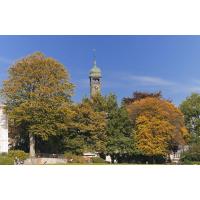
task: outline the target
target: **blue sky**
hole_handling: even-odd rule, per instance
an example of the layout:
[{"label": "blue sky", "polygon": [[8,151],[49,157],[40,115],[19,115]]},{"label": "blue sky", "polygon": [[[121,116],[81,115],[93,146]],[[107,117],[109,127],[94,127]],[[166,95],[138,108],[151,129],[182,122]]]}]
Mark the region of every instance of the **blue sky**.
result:
[{"label": "blue sky", "polygon": [[93,54],[92,49],[96,48],[97,65],[101,68],[103,76],[102,81],[102,93],[105,94],[112,92],[117,94],[119,101],[124,97],[131,96],[134,91],[148,91],[152,92],[161,90],[165,98],[170,99],[177,105],[193,92],[200,92],[200,36],[0,36],[0,83],[2,86],[2,81],[7,78],[7,70],[12,63],[21,58],[36,51],[40,51],[48,56],[53,57],[65,65],[71,76],[71,82],[76,84],[75,94],[73,98],[77,103],[85,96],[89,96],[89,81],[88,77],[89,71],[92,66]]}]

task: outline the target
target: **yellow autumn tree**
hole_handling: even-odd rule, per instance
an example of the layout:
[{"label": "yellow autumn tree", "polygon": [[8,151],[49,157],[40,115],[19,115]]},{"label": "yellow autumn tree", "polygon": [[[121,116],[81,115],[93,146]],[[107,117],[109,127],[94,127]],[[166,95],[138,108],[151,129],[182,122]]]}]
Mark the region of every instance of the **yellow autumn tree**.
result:
[{"label": "yellow autumn tree", "polygon": [[[47,141],[50,137],[60,135],[68,129],[73,113],[71,110],[71,98],[74,86],[70,81],[69,74],[65,67],[58,61],[39,52],[36,52],[14,63],[9,69],[9,74],[8,79],[4,81],[2,91],[9,119],[9,126],[15,129],[20,128],[20,132],[18,132],[18,137],[22,139],[22,141],[26,141],[26,138],[29,138],[29,148],[31,158],[35,156],[35,151],[36,141]],[[15,141],[20,140],[15,137]]]},{"label": "yellow autumn tree", "polygon": [[183,115],[179,109],[175,107],[172,103],[159,97],[147,97],[145,98],[136,100],[130,103],[126,106],[130,117],[134,125],[135,129],[135,146],[138,152],[143,155],[148,156],[166,156],[175,146],[187,144],[186,143],[189,136],[186,128],[185,128]]}]

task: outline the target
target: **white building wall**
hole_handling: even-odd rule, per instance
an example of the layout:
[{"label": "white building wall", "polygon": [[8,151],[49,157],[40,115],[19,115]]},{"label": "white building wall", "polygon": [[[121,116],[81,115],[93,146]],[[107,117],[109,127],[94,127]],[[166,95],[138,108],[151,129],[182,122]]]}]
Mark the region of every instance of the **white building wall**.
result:
[{"label": "white building wall", "polygon": [[7,117],[4,112],[3,110],[3,106],[1,104],[0,106],[0,153],[7,153],[8,151],[8,124]]}]

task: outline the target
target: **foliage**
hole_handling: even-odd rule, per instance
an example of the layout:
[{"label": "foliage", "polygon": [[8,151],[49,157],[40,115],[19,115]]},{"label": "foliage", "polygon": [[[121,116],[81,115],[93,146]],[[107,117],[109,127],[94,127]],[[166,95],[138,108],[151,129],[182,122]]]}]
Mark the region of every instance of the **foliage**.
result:
[{"label": "foliage", "polygon": [[135,128],[135,136],[134,136],[136,148],[139,154],[150,156],[166,156],[173,147],[175,145],[183,145],[187,142],[188,136],[187,130],[184,125],[184,121],[183,116],[180,110],[175,107],[172,103],[163,99],[156,97],[148,97],[141,99],[131,103],[126,106],[130,117]]},{"label": "foliage", "polygon": [[24,151],[27,152],[29,151],[29,137],[27,129],[27,126],[24,124],[19,125],[21,126],[14,126],[9,123],[9,133],[10,145],[10,149],[19,149]]},{"label": "foliage", "polygon": [[15,159],[17,157],[20,161],[24,161],[25,160],[29,157],[28,153],[23,152],[25,151],[19,150],[9,150],[8,154],[8,158],[9,157],[13,159]]},{"label": "foliage", "polygon": [[86,163],[86,161],[83,156],[76,155],[68,152],[67,151],[64,155],[67,160],[68,158],[68,162],[71,163]]},{"label": "foliage", "polygon": [[[94,110],[101,112],[102,111],[107,113],[107,115],[109,115],[110,112],[114,110],[117,110],[118,106],[117,102],[117,98],[116,95],[115,95],[111,93],[112,94],[106,95],[108,96],[103,96],[99,94],[98,94],[93,97],[92,96],[92,101],[87,99],[84,100],[89,101]],[[108,117],[110,116],[106,116]]]},{"label": "foliage", "polygon": [[116,154],[116,155],[123,154],[132,154],[134,151],[134,146],[133,127],[130,120],[127,112],[125,108],[123,107],[121,107],[116,110],[110,112],[109,117],[109,119],[107,125],[107,137],[108,135],[107,143],[107,147],[106,152],[111,155]]},{"label": "foliage", "polygon": [[36,153],[40,153],[55,154],[63,154],[65,150],[64,142],[65,134],[63,133],[64,134],[53,136],[49,136],[47,141],[46,139],[45,141],[40,139],[41,138],[36,138],[36,149],[38,149],[38,152]]},{"label": "foliage", "polygon": [[0,165],[13,165],[14,163],[14,159],[13,158],[8,156],[9,155],[0,155]]},{"label": "foliage", "polygon": [[189,131],[189,132],[192,136],[193,141],[191,142],[196,142],[199,140],[200,134],[200,99],[200,95],[196,93],[194,93],[184,101],[181,103],[180,108],[184,115],[185,122],[186,126]]},{"label": "foliage", "polygon": [[124,105],[125,104],[127,105],[134,102],[148,97],[157,98],[161,99],[162,97],[162,95],[160,91],[158,92],[153,93],[143,92],[139,92],[137,91],[133,93],[132,97],[127,97],[122,99]]},{"label": "foliage", "polygon": [[96,95],[92,99],[84,98],[81,104],[74,105],[73,111],[76,113],[73,118],[73,124],[67,133],[65,139],[65,143],[66,151],[71,152],[75,154],[81,155],[85,152],[98,152],[104,159],[106,154],[110,154],[113,159],[125,154],[129,154],[133,152],[133,128],[127,112],[124,107],[119,107],[117,103],[117,99],[115,95],[111,94],[107,96]]},{"label": "foliage", "polygon": [[86,163],[86,160],[81,156],[76,156],[78,155],[74,156],[70,162],[68,163],[75,163],[73,164],[78,163]]},{"label": "foliage", "polygon": [[72,92],[73,92],[73,85],[69,81],[69,75],[64,66],[52,58],[47,57],[41,53],[35,53],[18,61],[10,67],[8,80],[4,81],[2,92],[5,100],[6,108],[9,118],[10,127],[19,128],[23,127],[23,130],[27,130],[20,136],[23,138],[27,138],[27,134],[32,137],[36,136],[43,140],[48,140],[49,137],[63,133],[68,128],[72,113],[70,108]]},{"label": "foliage", "polygon": [[64,155],[65,158],[70,159],[75,155],[77,155],[70,152],[65,152]]},{"label": "foliage", "polygon": [[88,101],[83,101],[82,103],[78,104],[73,107],[74,114],[73,119],[72,117],[73,122],[72,126],[67,133],[65,139],[65,146],[67,151],[70,151],[77,154],[81,154],[86,151],[101,152],[105,150],[106,132],[105,134],[106,122],[106,117],[105,112],[99,112],[94,110],[91,105]]},{"label": "foliage", "polygon": [[95,157],[91,158],[92,163],[106,163],[105,160],[99,157]]},{"label": "foliage", "polygon": [[192,144],[189,148],[190,149],[186,151],[181,154],[181,161],[186,164],[192,161],[200,161],[200,143],[194,143],[196,144]]},{"label": "foliage", "polygon": [[106,122],[107,120],[106,129],[106,148],[104,152],[106,154],[112,155],[111,156],[112,160],[117,159],[119,162],[119,157],[123,157],[123,158],[128,154],[132,154],[134,150],[133,131],[133,127],[126,110],[123,106],[119,107],[118,105],[116,96],[113,94],[111,94],[107,96],[96,95],[90,102],[92,104],[93,108],[99,111],[104,111],[106,114]]},{"label": "foliage", "polygon": [[190,165],[200,165],[200,161],[194,161],[184,160],[184,162],[183,160],[181,164]]}]

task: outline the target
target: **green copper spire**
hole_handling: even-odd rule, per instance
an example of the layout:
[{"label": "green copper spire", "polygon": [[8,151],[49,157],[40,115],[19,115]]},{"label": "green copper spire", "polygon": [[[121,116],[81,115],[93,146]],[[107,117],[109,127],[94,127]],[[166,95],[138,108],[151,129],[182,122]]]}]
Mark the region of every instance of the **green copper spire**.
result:
[{"label": "green copper spire", "polygon": [[101,77],[101,71],[99,67],[97,66],[96,61],[96,51],[97,50],[93,49],[93,53],[94,51],[93,56],[93,66],[91,70],[90,71],[90,77]]},{"label": "green copper spire", "polygon": [[93,66],[96,66],[96,49],[93,49]]}]

